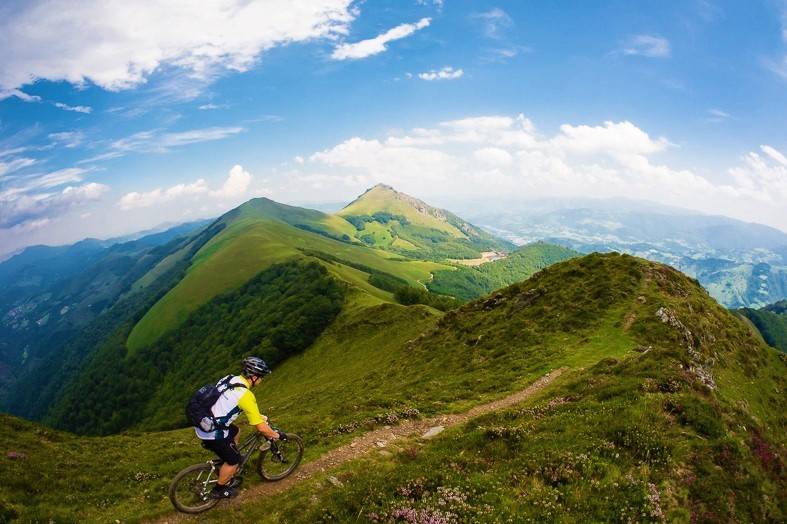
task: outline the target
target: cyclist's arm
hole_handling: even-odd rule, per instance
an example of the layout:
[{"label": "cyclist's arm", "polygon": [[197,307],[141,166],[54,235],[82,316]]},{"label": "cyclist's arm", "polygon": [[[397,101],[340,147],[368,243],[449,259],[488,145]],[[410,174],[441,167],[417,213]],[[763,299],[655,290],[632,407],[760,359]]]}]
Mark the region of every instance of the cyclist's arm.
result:
[{"label": "cyclist's arm", "polygon": [[268,438],[277,439],[279,435],[267,423],[267,419],[260,414],[255,396],[252,392],[247,390],[241,397],[238,403],[238,405],[245,414],[249,422],[249,424],[255,426],[262,434]]}]

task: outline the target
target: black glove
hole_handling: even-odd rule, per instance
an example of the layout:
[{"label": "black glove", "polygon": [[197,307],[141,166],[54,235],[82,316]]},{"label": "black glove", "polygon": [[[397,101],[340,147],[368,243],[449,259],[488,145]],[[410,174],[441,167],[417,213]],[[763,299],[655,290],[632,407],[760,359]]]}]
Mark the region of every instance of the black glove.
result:
[{"label": "black glove", "polygon": [[277,430],[278,435],[280,440],[285,441],[287,440],[287,434],[280,430]]}]

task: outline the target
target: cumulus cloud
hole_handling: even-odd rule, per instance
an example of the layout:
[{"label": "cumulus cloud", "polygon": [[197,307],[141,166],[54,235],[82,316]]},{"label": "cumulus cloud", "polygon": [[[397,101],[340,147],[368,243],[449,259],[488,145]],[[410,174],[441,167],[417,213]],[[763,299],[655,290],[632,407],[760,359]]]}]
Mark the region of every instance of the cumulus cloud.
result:
[{"label": "cumulus cloud", "polygon": [[225,181],[219,189],[211,190],[205,180],[201,178],[191,183],[185,184],[181,183],[167,188],[157,188],[144,192],[130,192],[122,196],[118,202],[118,206],[125,211],[159,205],[173,201],[189,198],[198,199],[205,197],[210,197],[221,200],[232,200],[240,198],[246,194],[252,180],[251,174],[238,164],[231,168]]},{"label": "cumulus cloud", "polygon": [[120,0],[87,0],[75,3],[65,0],[30,0],[4,8],[0,23],[0,96],[20,96],[18,89],[39,79],[68,82],[79,85],[91,82],[105,89],[115,91],[134,87],[144,83],[150,74],[167,66],[188,72],[191,76],[204,78],[223,70],[245,71],[251,67],[263,52],[277,46],[319,38],[333,38],[345,34],[356,13],[351,0],[320,0],[297,2],[286,0],[214,0],[207,2],[128,2]]},{"label": "cumulus cloud", "polygon": [[[747,153],[741,160],[741,165],[732,168],[729,172],[735,183],[730,189],[743,197],[762,202],[766,208],[770,205],[778,207],[782,215],[784,214],[784,202],[787,202],[787,159],[782,152],[773,147],[766,145],[762,145],[759,150],[766,155],[764,156],[756,152]],[[782,216],[784,221],[787,217]]]},{"label": "cumulus cloud", "polygon": [[455,69],[452,67],[448,66],[438,70],[432,70],[418,74],[418,77],[423,80],[429,81],[440,80],[450,80],[457,79],[463,76],[464,73],[462,69]]},{"label": "cumulus cloud", "polygon": [[532,198],[555,197],[622,197],[647,200],[712,213],[719,213],[787,228],[787,219],[782,204],[787,200],[787,159],[781,151],[766,145],[742,158],[740,165],[730,168],[725,176],[712,179],[685,168],[672,166],[658,159],[659,155],[672,146],[667,138],[651,134],[628,121],[608,121],[596,125],[564,124],[553,135],[540,133],[528,118],[515,116],[481,116],[443,122],[428,128],[418,128],[380,138],[353,137],[327,149],[314,153],[298,167],[294,183],[300,188],[318,191],[325,198],[341,198],[349,187],[358,192],[377,182],[384,182],[421,195],[442,195],[449,184],[453,195],[480,198],[511,197]]},{"label": "cumulus cloud", "polygon": [[624,45],[621,52],[625,55],[635,55],[649,57],[664,58],[669,57],[671,52],[670,43],[667,39],[656,35],[640,34],[631,37]]},{"label": "cumulus cloud", "polygon": [[560,133],[550,141],[558,149],[572,153],[587,154],[605,154],[618,157],[630,155],[645,155],[661,151],[667,147],[668,141],[664,138],[653,139],[645,132],[629,121],[617,122],[606,121],[600,126],[592,126],[582,125],[574,126],[566,124],[560,126]]},{"label": "cumulus cloud", "polygon": [[388,50],[386,45],[390,42],[408,37],[417,31],[430,25],[431,18],[423,18],[415,23],[406,23],[395,27],[373,38],[353,43],[344,43],[336,47],[331,56],[334,60],[359,59],[378,54]]},{"label": "cumulus cloud", "polygon": [[234,165],[230,171],[228,177],[221,188],[211,193],[216,197],[225,199],[230,198],[234,198],[245,194],[251,182],[252,178],[251,174],[239,165]]},{"label": "cumulus cloud", "polygon": [[146,192],[131,192],[126,194],[119,200],[118,204],[121,209],[126,210],[148,207],[170,201],[185,196],[203,194],[209,192],[205,179],[199,179],[194,182],[189,184],[178,184],[165,189],[159,188]]}]

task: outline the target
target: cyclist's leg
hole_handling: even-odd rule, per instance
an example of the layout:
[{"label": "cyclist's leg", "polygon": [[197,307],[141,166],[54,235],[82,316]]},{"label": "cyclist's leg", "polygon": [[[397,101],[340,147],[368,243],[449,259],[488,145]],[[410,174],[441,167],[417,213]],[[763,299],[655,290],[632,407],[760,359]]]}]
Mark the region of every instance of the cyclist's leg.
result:
[{"label": "cyclist's leg", "polygon": [[238,431],[238,427],[231,427],[229,435],[225,439],[209,440],[204,440],[204,446],[211,450],[224,462],[219,470],[219,476],[217,484],[214,488],[214,495],[221,498],[233,496],[237,494],[237,490],[228,489],[228,484],[236,472],[241,459],[241,456],[235,443],[236,432]]},{"label": "cyclist's leg", "polygon": [[220,456],[224,461],[219,472],[218,485],[226,486],[237,471],[241,456],[237,447],[239,440],[239,427],[233,424],[229,429],[229,434],[225,441],[223,452]]}]

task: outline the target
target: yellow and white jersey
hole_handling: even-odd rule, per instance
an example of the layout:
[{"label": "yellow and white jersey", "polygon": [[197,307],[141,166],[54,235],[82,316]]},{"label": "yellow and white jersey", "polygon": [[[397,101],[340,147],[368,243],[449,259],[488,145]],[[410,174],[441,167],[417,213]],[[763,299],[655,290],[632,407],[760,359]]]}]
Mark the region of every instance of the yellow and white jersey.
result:
[{"label": "yellow and white jersey", "polygon": [[[227,426],[237,418],[241,411],[245,414],[250,424],[255,426],[265,420],[259,411],[256,398],[250,389],[250,383],[243,376],[231,376],[229,383],[234,384],[244,384],[246,388],[226,388],[211,409],[213,415],[220,424]],[[209,433],[196,426],[195,430],[198,437],[204,440],[226,439],[229,435],[229,430],[218,429]],[[223,384],[229,376],[217,381],[217,387],[224,388]]]}]

